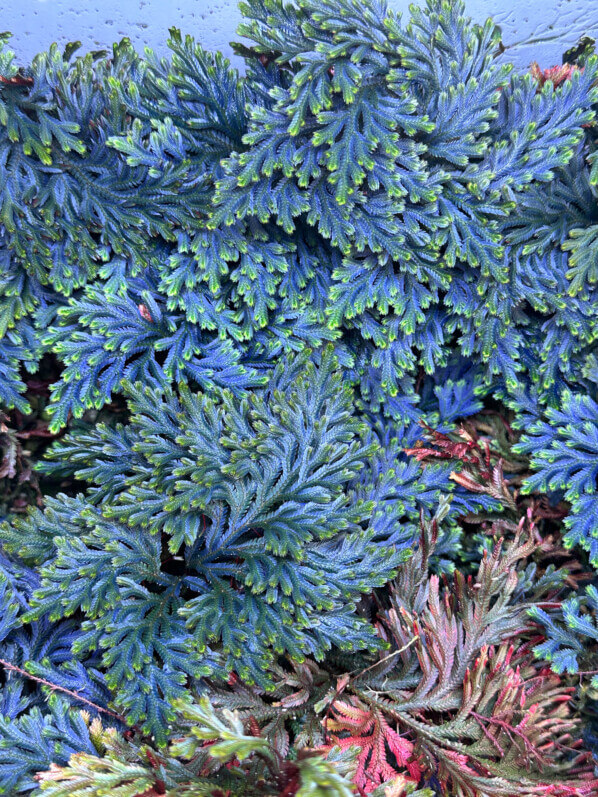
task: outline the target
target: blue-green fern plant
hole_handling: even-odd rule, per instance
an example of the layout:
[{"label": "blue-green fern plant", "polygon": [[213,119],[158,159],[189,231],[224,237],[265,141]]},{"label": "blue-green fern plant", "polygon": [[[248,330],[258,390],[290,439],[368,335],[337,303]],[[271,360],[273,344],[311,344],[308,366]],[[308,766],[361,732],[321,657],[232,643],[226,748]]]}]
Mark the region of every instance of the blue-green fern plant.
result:
[{"label": "blue-green fern plant", "polygon": [[546,412],[546,420],[538,420],[527,428],[527,432],[515,447],[517,452],[529,454],[534,472],[525,482],[524,491],[529,493],[535,491],[554,493],[561,496],[571,504],[571,510],[564,522],[566,529],[565,541],[568,547],[580,545],[588,551],[591,563],[598,566],[598,404],[588,395],[564,391],[561,397],[561,406],[557,408],[549,407]]},{"label": "blue-green fern plant", "polygon": [[[564,601],[559,610],[560,617],[554,617],[539,607],[533,607],[530,611],[531,616],[546,628],[547,639],[535,648],[536,655],[549,661],[553,670],[558,673],[568,672],[574,674],[584,670],[582,665],[595,663],[596,647],[598,640],[598,626],[596,618],[598,611],[598,592],[594,586],[588,586],[585,591]],[[592,687],[598,688],[598,673],[595,669],[590,671]]]},{"label": "blue-green fern plant", "polygon": [[[94,753],[88,729],[80,714],[82,703],[105,706],[111,697],[99,667],[99,658],[89,657],[85,667],[73,659],[71,647],[81,634],[78,624],[73,618],[53,622],[46,616],[37,621],[23,625],[23,617],[30,607],[31,594],[40,586],[39,574],[19,561],[9,559],[3,552],[0,556],[0,679],[0,793],[15,794],[35,788],[34,774],[54,763],[66,764],[71,754],[83,751]],[[62,687],[63,693],[49,695],[40,685],[41,681]],[[67,691],[78,698],[79,703],[74,705],[65,695]]]},{"label": "blue-green fern plant", "polygon": [[266,386],[242,400],[226,389],[196,394],[181,384],[178,392],[165,392],[138,383],[126,386],[131,421],[126,427],[102,425],[70,433],[56,445],[43,469],[64,475],[71,472],[92,485],[86,495],[48,499],[46,508],[2,531],[5,545],[38,568],[42,581],[32,598],[28,619],[80,617],[81,634],[72,642],[74,659],[98,655],[119,711],[163,742],[174,700],[187,694],[187,683],[214,672],[222,677],[231,672],[269,689],[268,666],[281,654],[301,662],[306,656],[321,658],[333,645],[345,650],[374,649],[381,645],[368,622],[355,611],[360,596],[388,582],[408,548],[375,544],[374,501],[362,499],[347,487],[377,448],[363,440],[367,427],[351,412],[353,395],[329,349],[316,367],[306,354],[275,367]]},{"label": "blue-green fern plant", "polygon": [[[28,371],[52,375],[47,408],[31,421],[43,435],[60,437],[38,468],[44,505],[2,524],[0,656],[4,681],[0,703],[0,791],[31,792],[35,772],[66,765],[75,753],[103,772],[88,726],[71,708],[77,698],[165,750],[180,702],[230,678],[268,699],[283,659],[308,669],[318,661],[368,668],[384,643],[374,624],[388,583],[417,541],[420,519],[434,512],[442,494],[453,494],[430,569],[444,573],[492,551],[492,522],[501,509],[499,489],[469,491],[454,455],[431,456],[424,468],[407,454],[422,436],[422,423],[453,436],[462,420],[502,403],[505,426],[525,431],[514,451],[532,470],[508,487],[509,511],[538,511],[537,491],[569,503],[564,542],[598,565],[596,482],[598,470],[597,156],[596,149],[597,58],[588,55],[554,82],[537,71],[520,76],[496,56],[500,37],[494,24],[473,25],[460,0],[429,0],[403,21],[381,0],[251,0],[241,3],[244,73],[172,28],[168,57],[136,53],[126,39],[107,52],[78,56],[73,46],[40,54],[29,66],[18,67],[5,35],[0,36],[0,404],[19,421],[31,408]],[[534,618],[545,639],[535,650],[564,674],[585,665],[595,643],[595,597],[590,586],[561,607],[539,606]],[[525,567],[525,584],[533,591],[539,561]],[[480,532],[466,541],[468,516]],[[331,694],[316,700],[326,710]]]},{"label": "blue-green fern plant", "polygon": [[[430,0],[424,9],[414,8],[406,25],[379,0],[284,3],[278,0],[256,0],[241,6],[246,19],[239,30],[253,45],[241,47],[248,65],[243,78],[225,61],[172,30],[170,59],[136,55],[125,40],[109,59],[99,54],[78,58],[54,49],[20,72],[6,47],[2,50],[2,133],[7,166],[3,208],[5,249],[9,264],[6,330],[23,314],[37,322],[38,351],[52,351],[67,365],[54,394],[55,429],[115,392],[132,359],[159,362],[150,368],[164,388],[178,379],[194,382],[194,359],[203,377],[232,368],[231,379],[243,388],[242,368],[264,368],[280,354],[334,340],[364,404],[403,420],[412,411],[418,367],[429,373],[448,363],[455,347],[484,369],[476,387],[482,393],[496,376],[515,390],[533,367],[526,358],[541,348],[528,307],[527,262],[519,264],[508,222],[572,160],[594,115],[596,61],[591,59],[556,90],[549,81],[540,89],[532,75],[518,76],[494,59],[499,37],[494,25],[475,26],[465,17],[463,3]],[[584,340],[591,334],[582,308],[568,326]],[[20,384],[13,373],[2,399],[14,403]],[[104,299],[110,310],[105,317],[92,311]],[[117,365],[111,361],[118,344],[123,348]],[[142,274],[149,263],[156,272]]]},{"label": "blue-green fern plant", "polygon": [[[535,185],[524,196],[517,216],[506,221],[506,232],[509,243],[509,255],[517,265],[517,279],[528,309],[526,362],[528,367],[525,379],[504,398],[515,411],[514,425],[525,432],[516,450],[530,456],[534,474],[524,482],[524,492],[542,491],[571,503],[569,515],[565,520],[567,547],[578,545],[588,552],[591,563],[598,566],[597,482],[598,468],[598,217],[597,127],[595,122],[584,126],[584,136],[567,165],[555,170],[552,182],[541,191]],[[561,68],[557,81],[585,70],[591,57],[586,42],[578,63]],[[555,79],[553,69],[543,73],[536,69],[536,78],[545,84]]]}]

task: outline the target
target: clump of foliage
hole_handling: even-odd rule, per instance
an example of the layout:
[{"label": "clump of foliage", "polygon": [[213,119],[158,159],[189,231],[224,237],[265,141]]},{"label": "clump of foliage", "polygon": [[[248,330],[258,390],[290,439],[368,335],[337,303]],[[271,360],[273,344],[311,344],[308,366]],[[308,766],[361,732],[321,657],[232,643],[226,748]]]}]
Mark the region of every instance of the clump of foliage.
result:
[{"label": "clump of foliage", "polygon": [[[224,61],[173,30],[171,60],[137,56],[125,41],[108,57],[65,58],[54,47],[21,76],[7,49],[2,59],[4,152],[7,165],[2,208],[6,273],[4,280],[6,345],[25,362],[51,350],[65,366],[53,389],[53,428],[108,400],[123,378],[161,385],[182,380],[243,389],[258,381],[267,362],[279,353],[335,339],[366,403],[401,418],[413,403],[417,367],[433,374],[456,349],[483,366],[476,388],[499,378],[514,391],[555,361],[560,378],[581,378],[572,359],[552,351],[551,325],[571,331],[565,346],[576,352],[593,340],[591,320],[574,299],[566,309],[530,284],[538,222],[527,210],[537,192],[548,191],[578,151],[585,158],[584,128],[594,116],[596,61],[592,58],[558,87],[516,74],[493,59],[499,35],[491,22],[480,28],[466,20],[461,2],[436,2],[414,11],[407,27],[380,2],[255,2],[242,6],[246,19],[239,31],[251,40],[244,79]],[[564,268],[559,289],[580,299],[587,277]],[[16,374],[5,385],[5,400],[16,403],[21,384]],[[538,312],[547,331],[534,343]],[[554,234],[541,240],[544,249],[557,242]]]},{"label": "clump of foliage", "polygon": [[[591,793],[598,785],[586,752],[573,761],[560,751],[575,744],[577,720],[573,715],[570,702],[571,692],[554,673],[535,661],[527,641],[534,631],[533,619],[526,618],[526,606],[538,604],[553,584],[549,578],[536,583],[528,595],[521,588],[521,561],[529,557],[534,542],[523,538],[523,524],[519,525],[508,545],[500,539],[491,551],[485,550],[476,575],[468,580],[458,571],[442,587],[437,576],[429,577],[426,559],[434,544],[434,528],[424,531],[431,536],[423,542],[410,567],[404,567],[388,595],[390,607],[381,614],[381,634],[393,642],[394,652],[362,674],[352,678],[332,705],[328,726],[333,742],[344,749],[355,743],[361,748],[356,780],[367,791],[393,773],[390,754],[418,783],[422,776],[435,777],[443,793],[454,795],[481,794],[511,795],[516,785],[521,794],[545,794],[551,787],[554,794]],[[494,531],[507,531],[508,523]]]},{"label": "clump of foliage", "polygon": [[[289,778],[296,780],[289,794],[302,794],[302,778],[320,778],[333,795],[351,787],[314,758],[314,748],[326,754],[331,767],[347,767],[358,794],[403,794],[423,783],[436,786],[418,793],[511,795],[516,787],[525,795],[592,795],[597,787],[588,752],[580,744],[580,718],[573,713],[572,688],[535,658],[530,645],[538,639],[537,625],[527,609],[541,604],[557,590],[563,575],[549,570],[534,582],[530,559],[538,548],[533,521],[498,521],[492,532],[506,535],[485,549],[474,578],[457,571],[443,583],[429,572],[429,564],[448,505],[442,502],[436,518],[423,522],[421,544],[411,561],[400,565],[397,578],[375,609],[378,634],[391,648],[371,658],[352,657],[357,669],[347,673],[338,657],[323,664],[287,662],[272,669],[276,689],[271,693],[233,677],[226,686],[211,686],[211,706],[205,696],[195,705],[175,700],[174,741],[167,750],[125,740],[111,729],[93,755],[86,752],[72,756],[69,765],[40,774],[41,794],[99,794],[100,784],[138,790],[122,794],[279,794],[269,782],[274,777],[282,795]],[[227,761],[235,757],[235,766],[225,769],[207,764],[210,758]],[[242,762],[253,754],[250,774]]]},{"label": "clump of foliage", "polygon": [[347,651],[380,647],[370,626],[355,612],[355,600],[391,579],[404,553],[372,543],[373,529],[364,527],[375,506],[356,497],[346,488],[373,449],[358,438],[364,424],[350,415],[352,392],[326,351],[318,368],[304,356],[276,367],[266,388],[241,401],[225,390],[212,395],[192,394],[183,386],[163,396],[140,384],[129,388],[129,422],[126,428],[97,425],[94,430],[67,435],[52,452],[62,476],[69,472],[96,484],[86,496],[50,498],[45,513],[37,512],[5,534],[5,546],[35,564],[42,578],[27,618],[82,616],[81,637],[72,647],[77,657],[101,650],[107,685],[116,692],[116,705],[163,744],[173,701],[185,695],[185,682],[219,671],[224,678],[233,670],[247,682],[270,686],[269,666],[278,654],[302,662],[307,655],[320,659],[333,644]]},{"label": "clump of foliage", "polygon": [[62,797],[95,793],[101,788],[118,797],[134,794],[198,797],[212,797],[217,794],[231,794],[262,795],[283,793],[306,797],[351,797],[353,790],[349,779],[343,776],[351,770],[351,757],[336,751],[326,760],[316,754],[299,756],[294,762],[284,760],[266,739],[258,735],[246,734],[241,719],[231,711],[224,709],[221,717],[216,715],[206,697],[196,703],[174,704],[181,735],[165,754],[127,741],[112,729],[104,730],[98,720],[91,723],[89,730],[97,750],[96,754],[80,753],[73,756],[66,768],[53,767],[37,776],[40,785],[39,796]]},{"label": "clump of foliage", "polygon": [[491,21],[480,27],[467,18],[462,0],[428,0],[404,22],[381,0],[249,0],[241,4],[244,72],[172,28],[168,57],[136,53],[128,41],[84,56],[53,46],[27,66],[17,66],[7,35],[0,36],[0,521],[0,792],[11,794],[236,797],[244,794],[415,797],[591,796],[598,790],[591,754],[598,754],[598,599],[593,568],[598,567],[598,171],[597,144],[598,62],[589,39],[568,53],[562,66],[519,74],[497,56],[501,35]]}]

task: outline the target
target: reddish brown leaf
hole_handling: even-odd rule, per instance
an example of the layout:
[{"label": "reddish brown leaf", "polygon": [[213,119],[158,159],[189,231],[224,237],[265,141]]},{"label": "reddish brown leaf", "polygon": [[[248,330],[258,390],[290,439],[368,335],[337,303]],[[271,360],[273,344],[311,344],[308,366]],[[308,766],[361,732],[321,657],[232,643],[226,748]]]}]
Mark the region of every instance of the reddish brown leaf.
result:
[{"label": "reddish brown leaf", "polygon": [[150,323],[153,323],[153,319],[149,310],[144,304],[139,304],[138,309],[141,316],[143,318]]},{"label": "reddish brown leaf", "polygon": [[21,87],[25,87],[32,86],[34,82],[33,78],[20,75],[16,75],[10,78],[6,78],[0,75],[0,82],[7,85]]}]

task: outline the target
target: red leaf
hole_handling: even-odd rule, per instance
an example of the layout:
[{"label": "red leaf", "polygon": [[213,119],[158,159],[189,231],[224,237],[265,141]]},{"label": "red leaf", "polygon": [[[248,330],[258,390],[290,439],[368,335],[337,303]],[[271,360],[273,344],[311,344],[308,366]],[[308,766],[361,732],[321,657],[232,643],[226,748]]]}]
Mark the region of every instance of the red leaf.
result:
[{"label": "red leaf", "polygon": [[547,82],[552,82],[555,88],[564,82],[570,79],[573,73],[579,69],[576,65],[566,64],[555,66],[542,70],[537,62],[533,62],[531,66],[531,74],[542,86]]},{"label": "red leaf", "polygon": [[150,323],[153,323],[153,319],[150,312],[147,307],[143,304],[139,304],[138,309],[141,316],[143,318]]},{"label": "red leaf", "polygon": [[413,757],[413,744],[391,727],[378,709],[367,709],[356,697],[351,697],[346,701],[337,700],[332,706],[332,718],[327,722],[330,731],[344,734],[340,736],[332,734],[333,743],[322,749],[329,750],[336,745],[342,748],[357,747],[361,750],[358,756],[358,764],[354,779],[356,785],[367,793],[372,791],[379,785],[400,775],[405,775],[410,781],[419,782],[421,771],[418,763]]},{"label": "red leaf", "polygon": [[0,75],[0,82],[7,85],[21,87],[32,86],[34,82],[33,78],[20,75],[16,75],[10,78],[6,78]]}]

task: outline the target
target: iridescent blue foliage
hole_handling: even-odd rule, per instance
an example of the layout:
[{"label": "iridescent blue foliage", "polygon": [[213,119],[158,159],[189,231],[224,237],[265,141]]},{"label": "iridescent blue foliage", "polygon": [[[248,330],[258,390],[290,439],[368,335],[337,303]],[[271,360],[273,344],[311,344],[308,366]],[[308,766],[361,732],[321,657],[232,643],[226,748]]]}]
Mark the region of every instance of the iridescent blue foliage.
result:
[{"label": "iridescent blue foliage", "polygon": [[[164,744],[174,702],[209,675],[236,674],[269,690],[268,666],[280,655],[321,658],[330,648],[374,649],[379,641],[357,606],[360,596],[386,583],[417,540],[420,513],[433,511],[443,493],[453,497],[434,567],[445,571],[462,542],[458,516],[501,510],[496,500],[467,492],[450,478],[452,465],[442,461],[424,468],[404,453],[420,438],[422,421],[444,433],[481,410],[487,397],[501,398],[524,433],[515,452],[529,456],[534,473],[522,486],[569,502],[566,543],[581,548],[598,567],[598,152],[593,122],[597,96],[598,62],[593,56],[558,87],[515,72],[496,56],[500,33],[491,21],[478,27],[466,17],[462,0],[429,0],[404,22],[381,0],[249,0],[242,2],[245,74],[172,28],[169,58],[138,54],[125,39],[108,55],[63,53],[55,46],[19,70],[4,34],[0,39],[0,403],[25,413],[27,377],[50,355],[61,369],[48,408],[52,433],[70,427],[39,469],[54,478],[75,477],[89,486],[84,494],[46,498],[45,507],[2,526],[2,542],[11,559],[0,559],[0,657],[124,715]],[[88,729],[56,696],[46,705],[41,690],[14,672],[6,677],[0,722],[0,786],[12,794],[32,789],[31,774],[90,746]],[[567,602],[565,620],[537,609],[548,638],[538,651],[559,671],[574,672],[585,639],[596,639],[594,592]],[[94,414],[117,397],[126,405],[125,424],[93,424]]]}]

